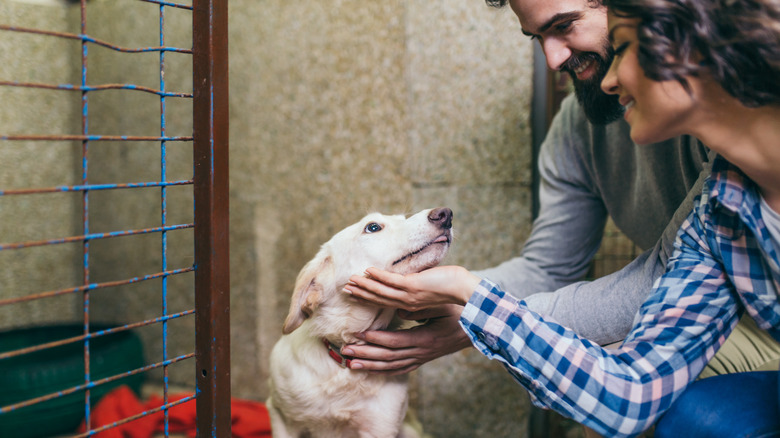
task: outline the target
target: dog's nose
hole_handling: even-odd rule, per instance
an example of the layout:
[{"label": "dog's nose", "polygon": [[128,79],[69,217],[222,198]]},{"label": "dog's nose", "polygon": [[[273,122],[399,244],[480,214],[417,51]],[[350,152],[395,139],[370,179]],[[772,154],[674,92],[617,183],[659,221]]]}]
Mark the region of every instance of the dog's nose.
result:
[{"label": "dog's nose", "polygon": [[428,216],[428,219],[431,223],[438,224],[439,227],[443,229],[448,229],[452,228],[452,223],[453,213],[451,209],[444,207],[439,207],[441,208],[436,208],[431,211]]}]

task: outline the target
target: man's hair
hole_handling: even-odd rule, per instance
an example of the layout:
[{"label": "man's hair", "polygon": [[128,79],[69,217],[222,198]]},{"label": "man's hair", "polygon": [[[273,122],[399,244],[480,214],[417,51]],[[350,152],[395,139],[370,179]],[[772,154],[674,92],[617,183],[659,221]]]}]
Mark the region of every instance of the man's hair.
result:
[{"label": "man's hair", "polygon": [[486,2],[488,6],[497,7],[501,7],[505,6],[508,2],[508,0],[486,0]]},{"label": "man's hair", "polygon": [[780,104],[780,2],[776,0],[601,0],[618,17],[638,18],[637,30],[639,63],[648,77],[654,80],[676,80],[689,89],[686,76],[710,75],[729,93],[746,106],[753,107],[770,104]]}]

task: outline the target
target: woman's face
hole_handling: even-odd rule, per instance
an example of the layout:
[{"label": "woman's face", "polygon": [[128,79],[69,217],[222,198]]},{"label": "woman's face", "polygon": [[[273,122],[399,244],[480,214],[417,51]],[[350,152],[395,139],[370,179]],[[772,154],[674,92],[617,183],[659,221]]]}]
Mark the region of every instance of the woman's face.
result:
[{"label": "woman's face", "polygon": [[607,74],[602,82],[601,87],[606,93],[619,95],[619,100],[626,110],[623,117],[631,126],[631,137],[636,143],[646,144],[660,141],[690,132],[691,114],[695,102],[679,82],[674,80],[666,81],[654,81],[645,76],[638,59],[638,43],[636,31],[638,19],[617,17],[610,12],[608,16],[608,24],[610,40],[615,51],[614,59]]}]

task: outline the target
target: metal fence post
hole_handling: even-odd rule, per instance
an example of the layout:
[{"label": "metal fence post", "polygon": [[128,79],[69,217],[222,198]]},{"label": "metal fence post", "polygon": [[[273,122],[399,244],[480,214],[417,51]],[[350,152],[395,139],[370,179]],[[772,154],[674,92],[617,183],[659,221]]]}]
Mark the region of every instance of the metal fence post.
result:
[{"label": "metal fence post", "polygon": [[198,437],[231,437],[230,398],[230,322],[229,314],[230,296],[229,258],[228,147],[228,15],[227,0],[193,0],[193,77],[194,105],[193,111],[195,210],[195,242],[196,346]]}]

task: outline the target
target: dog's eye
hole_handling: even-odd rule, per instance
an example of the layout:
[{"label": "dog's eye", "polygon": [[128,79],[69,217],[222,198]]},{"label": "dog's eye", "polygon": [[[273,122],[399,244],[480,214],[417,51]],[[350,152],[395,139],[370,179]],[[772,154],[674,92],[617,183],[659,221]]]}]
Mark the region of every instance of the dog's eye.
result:
[{"label": "dog's eye", "polygon": [[379,224],[373,222],[368,224],[367,224],[363,231],[366,233],[373,233],[381,231],[384,228]]}]

